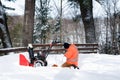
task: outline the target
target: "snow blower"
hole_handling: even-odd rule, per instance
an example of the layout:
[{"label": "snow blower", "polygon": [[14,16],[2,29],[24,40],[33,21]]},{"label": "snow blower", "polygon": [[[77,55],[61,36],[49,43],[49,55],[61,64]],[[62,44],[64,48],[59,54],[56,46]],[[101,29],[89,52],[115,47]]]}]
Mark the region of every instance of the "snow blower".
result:
[{"label": "snow blower", "polygon": [[48,64],[46,59],[53,45],[57,43],[56,41],[53,41],[52,44],[51,43],[47,50],[44,50],[40,52],[39,51],[35,57],[34,54],[34,53],[32,44],[28,44],[27,50],[28,48],[29,58],[30,60],[29,61],[26,59],[25,59],[24,55],[20,54],[20,65],[27,66],[37,67],[42,66],[47,66]]}]

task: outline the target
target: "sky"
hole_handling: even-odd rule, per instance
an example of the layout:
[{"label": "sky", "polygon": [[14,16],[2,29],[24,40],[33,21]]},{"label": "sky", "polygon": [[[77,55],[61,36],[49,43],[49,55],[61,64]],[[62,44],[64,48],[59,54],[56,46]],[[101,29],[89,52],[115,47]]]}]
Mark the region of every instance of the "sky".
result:
[{"label": "sky", "polygon": [[11,15],[23,15],[24,14],[24,10],[25,0],[17,0],[14,2],[11,1],[11,2],[5,0],[1,0],[3,5],[7,6],[5,7],[11,7],[16,9],[14,10],[6,10],[7,13]]},{"label": "sky", "polygon": [[[47,58],[48,64],[48,66],[46,67],[35,67],[23,66],[19,65],[19,55],[22,54],[29,60],[27,51],[22,53],[18,53],[16,54],[12,53],[8,55],[2,56],[0,56],[0,80],[120,80],[120,55],[116,55],[98,54],[79,54],[79,70],[71,68],[61,68],[60,65],[65,61],[65,57],[61,54],[51,55],[49,54]],[[60,67],[50,67],[54,64],[56,64]]]},{"label": "sky", "polygon": [[[17,0],[14,2],[9,2],[5,0],[1,0],[2,2],[2,4],[7,5],[5,6],[15,8],[15,11],[11,10],[6,10],[7,13],[11,15],[23,15],[24,14],[24,10],[25,0]],[[94,15],[92,16],[97,17],[101,17],[102,16],[103,18],[104,14],[105,14],[103,8],[99,5],[101,4],[99,4],[94,0],[93,1],[93,11]],[[67,2],[67,0],[63,0],[63,8],[64,6],[63,13],[63,17],[64,17],[68,18],[74,15],[71,15],[74,13],[70,11],[73,10],[67,7],[70,5],[66,4]],[[57,0],[51,0],[51,4],[50,7],[51,6],[52,6],[52,10],[51,15],[53,17],[59,15],[57,14],[57,10],[56,6],[57,6],[59,8],[60,6],[60,1],[59,0],[55,1]],[[80,11],[78,8],[78,13],[80,13]],[[57,5],[55,6],[56,5],[51,5],[55,3]]]}]

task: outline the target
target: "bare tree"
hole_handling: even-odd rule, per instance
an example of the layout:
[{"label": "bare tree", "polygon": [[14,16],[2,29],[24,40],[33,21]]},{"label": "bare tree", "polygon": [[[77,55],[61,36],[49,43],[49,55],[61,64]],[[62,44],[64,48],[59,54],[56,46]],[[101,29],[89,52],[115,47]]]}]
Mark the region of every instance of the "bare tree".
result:
[{"label": "bare tree", "polygon": [[83,24],[84,24],[85,32],[86,43],[95,43],[96,42],[95,29],[93,15],[93,10],[92,12],[93,5],[92,0],[70,0],[68,1],[73,1],[74,3],[74,1],[78,3],[80,6],[81,13]]},{"label": "bare tree", "polygon": [[119,24],[119,19],[118,10],[117,6],[118,0],[108,0],[110,1],[106,0],[107,1],[103,0],[103,4],[102,2],[101,4],[104,8],[106,12],[106,16],[107,16],[105,21],[106,25],[106,37],[105,52],[107,54],[118,54],[119,52],[118,53],[119,47],[118,48],[119,43],[118,45],[118,39],[117,39],[119,27],[118,28]]},{"label": "bare tree", "polygon": [[23,45],[26,46],[29,44],[27,43],[33,43],[33,37],[34,23],[34,19],[35,5],[35,0],[25,0],[25,9],[24,18],[24,22],[23,35]]},{"label": "bare tree", "polygon": [[86,42],[89,43],[95,43],[96,42],[95,29],[93,15],[93,10],[92,12],[93,5],[92,0],[78,0],[78,1],[80,5],[80,7],[82,18],[84,24],[85,32]]},{"label": "bare tree", "polygon": [[10,37],[8,28],[7,23],[7,19],[5,11],[3,8],[1,1],[0,2],[0,37],[2,44],[3,48],[5,48],[12,47],[12,43]]}]

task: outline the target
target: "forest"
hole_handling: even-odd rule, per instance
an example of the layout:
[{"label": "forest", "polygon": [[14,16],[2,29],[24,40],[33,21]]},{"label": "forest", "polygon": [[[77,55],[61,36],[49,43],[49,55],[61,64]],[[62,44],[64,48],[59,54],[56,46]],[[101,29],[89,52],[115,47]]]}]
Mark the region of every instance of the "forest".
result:
[{"label": "forest", "polygon": [[[2,5],[2,3],[0,0],[0,48],[5,48],[16,47],[27,46],[29,42],[30,43],[35,44],[37,43],[42,44],[50,43],[51,41],[55,40],[62,43],[66,42],[73,43],[98,43],[99,45],[99,51],[100,53],[109,54],[113,54],[115,55],[120,54],[120,8],[119,3],[120,5],[120,0],[57,0],[59,1],[53,0],[25,0],[25,4],[24,15],[20,15],[14,16],[8,15],[5,11],[6,9],[15,10],[12,8],[8,8],[7,5]],[[95,9],[97,9],[97,14],[102,13],[104,13],[100,16],[95,17],[94,13]],[[102,9],[104,11],[100,11],[98,7],[99,6],[95,7],[95,5],[99,5]],[[17,0],[7,0],[15,2]]]}]

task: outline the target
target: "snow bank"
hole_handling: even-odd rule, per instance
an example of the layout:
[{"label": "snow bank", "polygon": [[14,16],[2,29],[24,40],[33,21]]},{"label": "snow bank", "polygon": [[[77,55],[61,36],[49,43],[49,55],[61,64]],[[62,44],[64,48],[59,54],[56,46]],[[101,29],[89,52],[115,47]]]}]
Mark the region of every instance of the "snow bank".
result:
[{"label": "snow bank", "polygon": [[[9,55],[8,55],[0,57],[0,80],[80,80],[78,79],[85,80],[119,80],[120,78],[119,73],[120,75],[120,55],[114,55],[96,54],[80,54],[79,57],[79,64],[80,70],[66,68],[56,67],[51,67],[53,63],[54,64],[59,64],[59,66],[65,61],[65,57],[62,54],[58,55],[49,55],[47,59],[48,63],[48,66],[46,67],[35,67],[37,68],[21,66],[19,64],[19,54],[11,54]],[[23,53],[28,59],[28,53]]]}]

